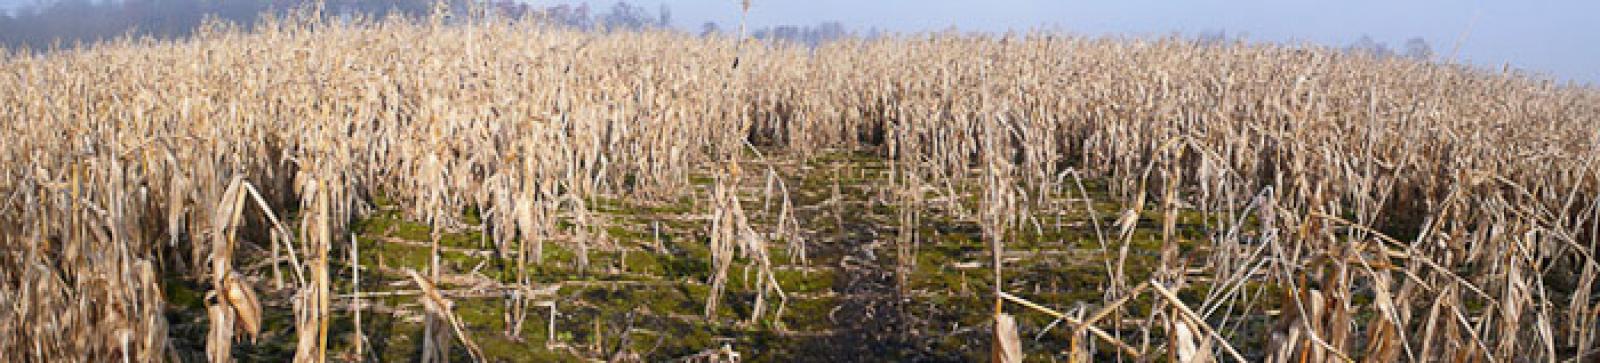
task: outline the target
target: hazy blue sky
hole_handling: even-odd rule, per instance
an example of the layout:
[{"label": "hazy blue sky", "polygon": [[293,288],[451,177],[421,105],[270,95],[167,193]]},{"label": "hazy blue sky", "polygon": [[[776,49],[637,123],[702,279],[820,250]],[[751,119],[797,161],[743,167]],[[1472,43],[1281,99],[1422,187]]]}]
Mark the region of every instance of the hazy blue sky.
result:
[{"label": "hazy blue sky", "polygon": [[[939,30],[954,26],[964,30],[998,31],[1035,28],[1056,29],[1082,34],[1160,35],[1175,32],[1190,34],[1225,29],[1232,35],[1246,34],[1251,40],[1303,42],[1345,46],[1366,34],[1398,50],[1409,37],[1425,37],[1441,56],[1447,56],[1457,40],[1470,31],[1457,57],[1483,66],[1509,63],[1519,68],[1548,73],[1560,78],[1600,84],[1600,0],[1509,1],[1505,0],[1320,0],[1191,0],[1185,1],[1127,0],[1104,1],[1048,0],[754,0],[749,22],[752,27],[839,20],[852,29],[880,28],[898,31]],[[738,26],[738,0],[632,0],[633,4],[656,10],[662,4],[670,5],[676,27],[696,29],[705,21],[716,21],[728,30]],[[530,0],[534,5],[587,2],[597,10],[604,10],[616,0]]]}]

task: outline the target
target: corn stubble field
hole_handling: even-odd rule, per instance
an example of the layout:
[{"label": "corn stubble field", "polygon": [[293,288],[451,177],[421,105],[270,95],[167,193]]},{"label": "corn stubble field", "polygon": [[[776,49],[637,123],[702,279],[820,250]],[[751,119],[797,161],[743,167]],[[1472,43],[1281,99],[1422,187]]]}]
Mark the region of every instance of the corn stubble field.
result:
[{"label": "corn stubble field", "polygon": [[1594,249],[1600,240],[1600,92],[1517,75],[1313,48],[1063,36],[934,34],[836,42],[815,49],[665,32],[583,33],[523,21],[416,19],[329,23],[288,16],[246,31],[215,24],[185,42],[123,41],[49,54],[5,53],[0,63],[0,315],[0,361],[644,360],[1361,361],[1591,361],[1600,347]]}]

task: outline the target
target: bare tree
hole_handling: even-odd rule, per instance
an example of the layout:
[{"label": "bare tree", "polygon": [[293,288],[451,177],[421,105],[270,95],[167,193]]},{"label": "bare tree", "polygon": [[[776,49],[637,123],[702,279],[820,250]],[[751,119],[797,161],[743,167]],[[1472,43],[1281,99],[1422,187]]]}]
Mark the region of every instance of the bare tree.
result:
[{"label": "bare tree", "polygon": [[721,29],[719,23],[708,21],[702,24],[701,29],[700,36],[704,37],[717,35],[721,33]]},{"label": "bare tree", "polygon": [[1226,29],[1218,29],[1201,32],[1197,37],[1195,41],[1199,44],[1216,46],[1214,45],[1223,45],[1229,42],[1228,34]]},{"label": "bare tree", "polygon": [[1394,51],[1385,44],[1374,39],[1368,35],[1364,35],[1359,39],[1345,49],[1349,52],[1368,55],[1379,58],[1384,58],[1394,56]]},{"label": "bare tree", "polygon": [[1404,56],[1418,60],[1431,60],[1435,54],[1430,44],[1424,39],[1420,37],[1414,37],[1406,41],[1404,48]]},{"label": "bare tree", "polygon": [[667,28],[671,26],[671,12],[670,7],[664,3],[660,5],[658,12],[658,18],[656,26],[662,28]]}]

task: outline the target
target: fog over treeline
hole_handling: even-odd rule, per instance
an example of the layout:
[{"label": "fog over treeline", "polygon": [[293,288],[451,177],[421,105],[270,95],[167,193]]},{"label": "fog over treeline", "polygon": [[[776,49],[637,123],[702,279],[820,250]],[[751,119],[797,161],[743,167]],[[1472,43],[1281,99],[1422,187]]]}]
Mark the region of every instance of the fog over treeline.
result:
[{"label": "fog over treeline", "polygon": [[[177,39],[190,35],[211,17],[249,28],[268,14],[280,15],[313,5],[313,0],[261,0],[239,1],[200,0],[57,0],[39,2],[5,11],[0,7],[0,46],[13,49],[33,49],[70,48],[125,36]],[[710,22],[698,24],[674,24],[671,9],[666,5],[651,9],[621,1],[606,6],[592,7],[587,3],[537,6],[518,1],[498,0],[479,2],[463,0],[323,0],[323,16],[343,18],[360,15],[369,18],[381,18],[391,16],[426,17],[438,7],[446,7],[453,13],[468,13],[475,7],[501,16],[518,18],[531,16],[551,24],[587,31],[624,31],[646,29],[662,29],[687,32],[704,36],[727,36],[738,31],[737,24],[726,25]],[[811,25],[783,25],[746,29],[745,35],[755,39],[813,46],[850,37],[879,35],[881,31],[874,29],[860,33],[837,21],[826,21]],[[1366,36],[1343,49],[1384,57],[1396,56],[1430,60],[1435,54],[1428,41],[1414,37],[1397,49]],[[1199,33],[1194,40],[1204,43],[1221,43],[1242,40],[1222,30]]]},{"label": "fog over treeline", "polygon": [[[46,49],[54,47],[66,48],[126,36],[174,39],[186,37],[200,27],[207,18],[214,18],[250,28],[265,15],[282,15],[292,11],[309,8],[316,1],[298,0],[220,1],[216,0],[127,0],[113,1],[63,0],[24,6],[0,14],[0,45],[11,48]],[[594,10],[586,6],[558,6],[535,8],[511,0],[479,3],[481,9],[489,9],[508,16],[541,16],[557,23],[585,29],[636,29],[662,26],[668,21],[670,12],[665,8],[654,12],[621,2],[607,9]],[[390,16],[421,17],[429,15],[438,6],[448,7],[452,13],[467,13],[469,1],[458,0],[324,0],[322,16],[343,18],[360,15],[369,18],[381,18]]]},{"label": "fog over treeline", "polygon": [[[249,28],[267,14],[282,14],[309,6],[313,1],[297,0],[222,1],[212,0],[131,0],[111,1],[64,0],[38,3],[0,13],[0,44],[8,48],[43,50],[55,47],[68,48],[126,36],[174,39],[186,37],[199,28],[209,16]],[[652,29],[672,29],[697,32],[700,36],[725,35],[735,31],[710,22],[678,29],[672,27],[671,8],[649,9],[623,2],[597,9],[585,4],[570,5],[532,6],[521,2],[501,0],[479,3],[481,9],[492,10],[495,14],[512,17],[534,16],[551,23],[588,31],[606,31]],[[468,1],[456,0],[440,3],[433,0],[329,0],[323,2],[323,16],[346,17],[358,15],[374,18],[393,16],[420,17],[429,15],[437,5],[446,5],[454,12],[469,12]],[[758,39],[789,41],[815,46],[821,43],[854,35],[839,22],[826,22],[813,26],[786,25],[747,30],[747,34]]]},{"label": "fog over treeline", "polygon": [[[310,2],[302,0],[264,0],[242,1],[192,0],[122,0],[114,1],[60,0],[17,8],[0,17],[0,44],[12,48],[46,49],[58,44],[62,47],[71,47],[77,44],[88,44],[127,35],[165,39],[181,38],[190,35],[209,15],[247,27],[255,24],[263,14],[282,14]],[[383,1],[336,0],[324,2],[327,9],[381,15],[393,13],[413,16],[427,14],[434,4],[432,0],[387,0]]]}]

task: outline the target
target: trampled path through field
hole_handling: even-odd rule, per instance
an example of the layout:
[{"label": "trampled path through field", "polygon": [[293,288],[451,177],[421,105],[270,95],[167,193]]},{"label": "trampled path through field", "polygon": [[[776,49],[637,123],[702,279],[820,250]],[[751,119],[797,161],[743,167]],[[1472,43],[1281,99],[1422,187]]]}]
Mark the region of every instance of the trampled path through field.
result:
[{"label": "trampled path through field", "polygon": [[[725,355],[724,346],[749,361],[790,361],[797,358],[833,362],[898,360],[957,361],[987,358],[991,304],[988,258],[977,223],[933,202],[923,209],[913,244],[914,264],[903,284],[897,272],[901,228],[887,162],[864,153],[838,152],[813,160],[749,161],[739,191],[741,203],[757,232],[772,233],[780,199],[766,192],[768,174],[777,175],[788,189],[794,215],[806,244],[806,261],[792,255],[779,235],[768,241],[777,279],[789,298],[780,317],[771,317],[778,299],[769,297],[768,316],[749,322],[755,296],[750,261],[737,259],[716,318],[704,318],[710,272],[705,203],[688,197],[671,202],[627,202],[625,198],[591,200],[592,224],[586,231],[568,224],[562,238],[592,238],[587,267],[578,267],[572,245],[562,240],[548,241],[527,296],[534,302],[520,307],[506,302],[515,289],[513,263],[483,239],[481,230],[471,228],[443,233],[441,258],[445,273],[439,285],[455,303],[454,311],[466,324],[469,336],[492,361],[531,361],[640,358],[649,361]],[[353,227],[361,244],[363,330],[368,358],[404,361],[419,355],[422,313],[417,289],[403,271],[426,269],[431,237],[428,227],[405,219],[395,206],[380,206],[378,213]],[[1066,312],[1081,303],[1098,303],[1106,274],[1089,220],[1080,209],[1062,208],[1042,236],[1008,243],[1006,288]],[[287,290],[272,290],[273,281],[258,281],[270,306],[266,334],[258,343],[235,346],[239,359],[273,361],[293,354]],[[1067,344],[1066,332],[1045,315],[1017,310],[1027,352],[1060,352]],[[337,286],[334,349],[353,359],[352,285]],[[198,303],[178,298],[172,316],[176,329],[204,330]],[[696,198],[704,198],[712,182],[695,177]],[[521,311],[521,331],[513,338],[505,328],[519,317],[507,310]],[[271,276],[268,266],[257,266],[255,276]],[[342,264],[340,281],[348,281],[349,264]],[[1135,259],[1153,257],[1153,251],[1136,251]],[[459,359],[469,359],[464,348],[455,347]],[[197,349],[199,342],[179,342]]]}]

